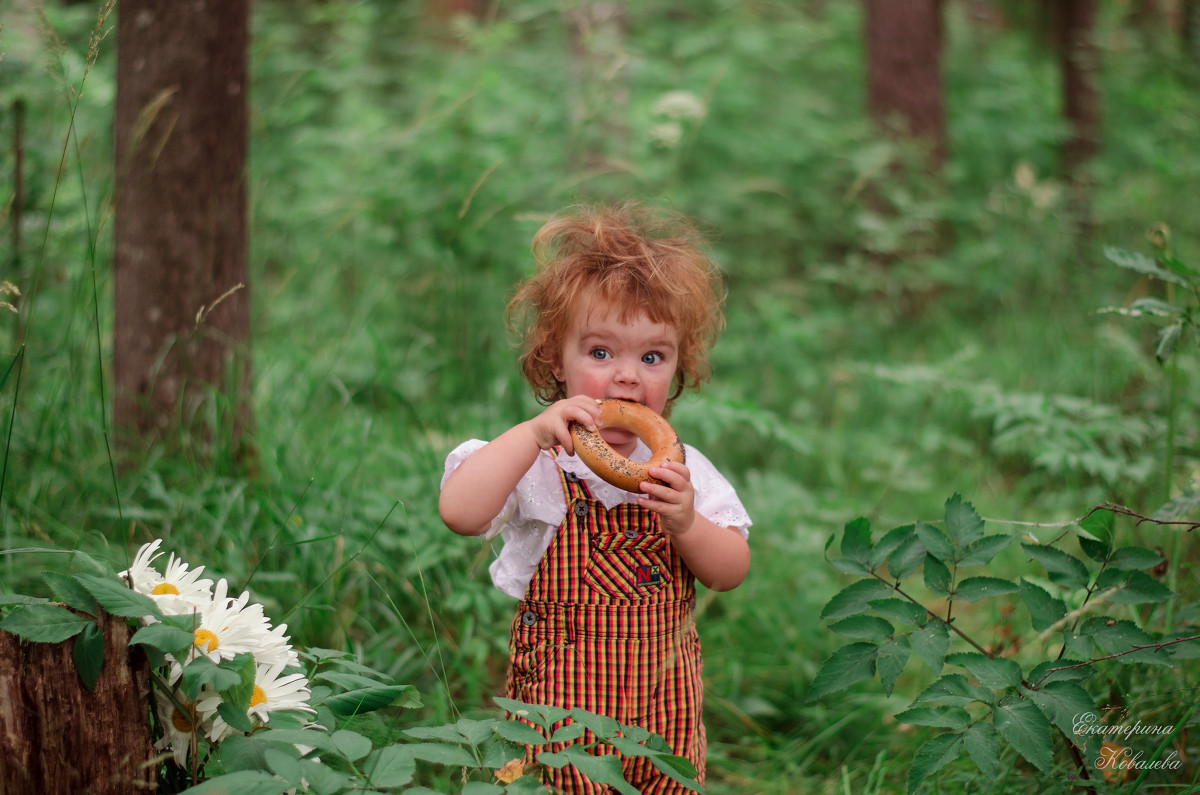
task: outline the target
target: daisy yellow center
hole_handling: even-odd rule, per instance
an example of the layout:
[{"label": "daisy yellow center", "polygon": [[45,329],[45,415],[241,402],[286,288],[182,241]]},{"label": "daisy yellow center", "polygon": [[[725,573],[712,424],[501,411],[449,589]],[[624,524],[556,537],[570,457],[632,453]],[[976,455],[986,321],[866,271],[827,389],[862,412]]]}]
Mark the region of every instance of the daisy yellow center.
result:
[{"label": "daisy yellow center", "polygon": [[266,695],[263,689],[256,684],[253,689],[250,705],[252,707],[267,701]]},{"label": "daisy yellow center", "polygon": [[190,733],[193,727],[189,716],[178,709],[173,709],[171,719],[173,727],[178,731],[184,733]]},{"label": "daisy yellow center", "polygon": [[198,646],[204,649],[207,647],[207,651],[211,652],[217,649],[219,645],[219,640],[216,634],[209,630],[205,629],[197,629],[194,634],[194,645]]},{"label": "daisy yellow center", "polygon": [[179,595],[179,591],[176,586],[168,582],[164,582],[156,586],[152,591],[152,595],[159,595],[170,594]]}]

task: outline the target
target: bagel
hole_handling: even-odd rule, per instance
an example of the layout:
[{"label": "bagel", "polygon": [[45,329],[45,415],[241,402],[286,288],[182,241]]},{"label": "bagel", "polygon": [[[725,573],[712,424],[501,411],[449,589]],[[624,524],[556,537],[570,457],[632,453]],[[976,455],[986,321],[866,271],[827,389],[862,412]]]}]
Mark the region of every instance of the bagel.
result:
[{"label": "bagel", "polygon": [[[642,481],[663,485],[662,481],[649,476],[648,469],[670,462],[685,463],[685,451],[677,434],[665,419],[648,407],[635,401],[622,399],[598,399],[602,414],[596,431],[589,430],[577,422],[572,422],[570,428],[575,452],[594,473],[607,483],[629,492],[639,492]],[[634,462],[616,452],[600,435],[599,428],[621,428],[632,432],[651,449],[651,458],[644,462]]]}]

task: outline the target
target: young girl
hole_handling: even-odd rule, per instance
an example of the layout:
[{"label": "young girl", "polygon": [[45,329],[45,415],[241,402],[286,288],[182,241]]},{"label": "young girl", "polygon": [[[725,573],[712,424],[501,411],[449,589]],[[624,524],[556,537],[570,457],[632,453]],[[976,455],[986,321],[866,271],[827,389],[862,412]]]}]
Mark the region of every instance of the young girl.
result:
[{"label": "young girl", "polygon": [[[629,206],[584,208],[546,223],[533,240],[538,272],[519,287],[508,313],[525,327],[521,368],[546,410],[488,442],[469,440],[449,454],[439,504],[441,518],[456,534],[502,536],[505,544],[490,569],[495,587],[519,600],[512,626],[507,695],[526,703],[585,709],[663,735],[674,752],[691,760],[704,782],[705,759],[700,650],[693,619],[694,579],[717,591],[740,585],[749,568],[748,517],[733,488],[698,450],[685,445],[686,464],[669,462],[648,472],[663,484],[642,483],[640,493],[627,492],[601,481],[574,453],[569,427],[574,421],[594,430],[600,418],[598,398],[635,400],[666,416],[681,392],[707,378],[708,350],[723,323],[720,278],[689,225],[680,219]],[[644,794],[687,791],[640,757],[623,760],[625,777]],[[650,450],[630,431],[604,427],[599,434],[620,454],[637,462],[650,459]],[[547,770],[547,783],[572,794],[607,792],[570,767]]]}]

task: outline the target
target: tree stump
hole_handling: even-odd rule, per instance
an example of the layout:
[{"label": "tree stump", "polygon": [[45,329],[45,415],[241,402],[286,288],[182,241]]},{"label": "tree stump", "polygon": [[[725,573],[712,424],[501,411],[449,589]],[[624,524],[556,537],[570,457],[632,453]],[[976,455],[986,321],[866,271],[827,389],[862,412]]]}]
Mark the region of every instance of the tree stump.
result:
[{"label": "tree stump", "polygon": [[45,795],[49,793],[86,793],[90,795],[124,795],[156,791],[156,768],[149,721],[150,698],[149,663],[140,649],[128,646],[132,631],[126,621],[101,612],[97,619],[105,640],[104,663],[93,693],[86,690],[73,661],[74,638],[57,644],[27,642],[0,630],[0,795]]}]

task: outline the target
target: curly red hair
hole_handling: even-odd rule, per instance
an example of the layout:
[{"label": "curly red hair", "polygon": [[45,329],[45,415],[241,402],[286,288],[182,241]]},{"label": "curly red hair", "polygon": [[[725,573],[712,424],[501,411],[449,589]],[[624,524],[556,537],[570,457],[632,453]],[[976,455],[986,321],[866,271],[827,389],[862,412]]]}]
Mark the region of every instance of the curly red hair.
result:
[{"label": "curly red hair", "polygon": [[599,306],[618,307],[622,321],[643,313],[653,322],[667,324],[679,332],[679,367],[675,374],[676,386],[667,407],[685,390],[709,378],[708,352],[724,324],[724,291],[719,271],[703,250],[704,240],[695,227],[680,215],[629,203],[616,206],[581,206],[549,220],[534,237],[532,247],[537,266],[536,273],[521,283],[508,306],[509,325],[522,336],[521,368],[539,400],[547,404],[566,397],[563,384],[553,374],[561,359],[563,341],[577,313]]}]

